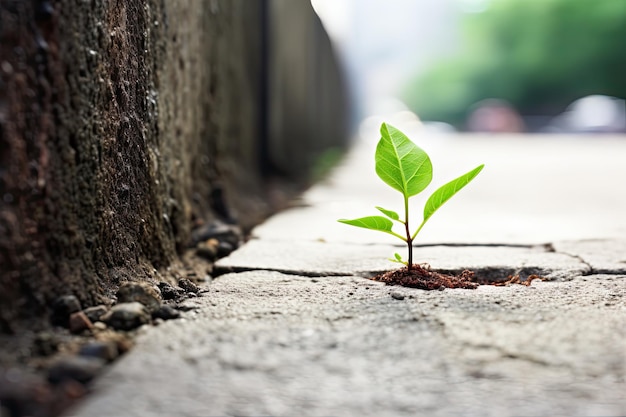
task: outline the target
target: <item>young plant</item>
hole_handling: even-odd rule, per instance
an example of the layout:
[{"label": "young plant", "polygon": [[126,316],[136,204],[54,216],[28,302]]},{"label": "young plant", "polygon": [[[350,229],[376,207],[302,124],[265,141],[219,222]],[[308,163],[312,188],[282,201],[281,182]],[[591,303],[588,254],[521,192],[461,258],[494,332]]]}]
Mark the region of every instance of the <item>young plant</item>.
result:
[{"label": "young plant", "polygon": [[[350,225],[383,232],[393,235],[406,243],[408,250],[408,261],[404,262],[399,254],[395,252],[393,261],[405,264],[410,272],[413,266],[413,251],[412,243],[427,221],[442,205],[477,176],[484,166],[483,164],[437,189],[428,199],[424,208],[423,219],[418,228],[411,234],[409,223],[409,198],[422,192],[430,183],[432,179],[432,164],[428,155],[411,141],[402,132],[390,125],[383,123],[380,130],[381,138],[377,146],[375,156],[375,169],[377,174],[385,183],[402,193],[404,201],[404,219],[401,219],[398,213],[381,207],[376,207],[384,216],[370,216],[350,220],[342,219],[337,221]],[[404,235],[392,231],[393,221],[402,225]]]}]

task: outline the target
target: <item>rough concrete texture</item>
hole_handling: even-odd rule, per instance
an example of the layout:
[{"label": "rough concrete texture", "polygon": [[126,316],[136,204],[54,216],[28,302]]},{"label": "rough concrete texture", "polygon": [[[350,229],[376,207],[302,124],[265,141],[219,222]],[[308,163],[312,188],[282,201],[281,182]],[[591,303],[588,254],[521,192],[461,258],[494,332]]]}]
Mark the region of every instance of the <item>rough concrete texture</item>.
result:
[{"label": "rough concrete texture", "polygon": [[[215,190],[237,190],[236,195],[246,194],[249,198],[231,206],[249,209],[249,218],[263,210],[254,205],[260,200],[257,161],[258,107],[260,48],[250,45],[246,36],[256,37],[262,25],[261,10],[239,1],[185,2],[146,0],[80,2],[63,0],[55,1],[0,1],[0,172],[0,333],[17,335],[25,328],[44,327],[50,303],[61,294],[75,294],[84,306],[105,303],[118,284],[123,281],[173,279],[173,273],[167,269],[188,244],[191,228],[199,218],[208,221],[221,214],[209,207]],[[247,178],[236,177],[233,166],[245,166]],[[224,149],[223,142],[237,149]],[[27,326],[19,323],[31,318]],[[223,111],[232,107],[238,112]]]},{"label": "rough concrete texture", "polygon": [[[624,240],[611,235],[624,226],[622,197],[591,190],[605,214],[595,222],[597,240],[586,240],[593,230],[578,223],[568,224],[568,219],[582,220],[583,214],[564,206],[565,195],[549,184],[566,182],[550,176],[553,164],[535,166],[530,175],[535,177],[535,191],[514,187],[509,191],[515,171],[488,171],[434,216],[451,225],[440,242],[426,237],[430,245],[415,247],[415,260],[430,263],[433,268],[455,271],[468,267],[493,279],[512,273],[545,275],[553,280],[501,287],[483,285],[475,290],[426,291],[384,285],[363,277],[394,266],[385,259],[403,248],[381,234],[364,232],[362,241],[348,225],[335,230],[335,218],[364,215],[374,204],[385,205],[387,193],[375,182],[368,184],[364,169],[371,161],[370,145],[358,148],[326,182],[311,189],[302,200],[306,205],[278,215],[253,232],[255,237],[230,256],[218,262],[216,272],[223,273],[212,281],[205,296],[185,302],[197,309],[184,313],[184,320],[144,329],[136,347],[95,384],[95,395],[69,415],[76,417],[129,416],[288,416],[626,416],[626,275],[623,270]],[[540,159],[557,161],[562,149],[554,139],[544,138],[548,142],[527,145],[548,152]],[[507,152],[525,150],[521,138],[509,138],[511,149],[492,141],[492,151],[513,162]],[[602,169],[624,170],[611,156],[586,165],[588,175]],[[582,160],[596,151],[597,142],[576,142],[572,160]],[[447,142],[468,151],[467,160],[478,154],[458,138]],[[526,218],[546,229],[523,228],[515,222]],[[478,185],[481,180],[495,186],[498,178],[506,182],[495,191]],[[531,214],[513,204],[531,198]],[[600,213],[590,205],[581,201],[590,216]],[[466,207],[464,212],[453,211],[454,204]],[[533,205],[547,206],[545,214]],[[562,233],[567,227],[580,234]]]},{"label": "rough concrete texture", "polygon": [[[236,223],[247,229],[257,224],[297,190],[307,185],[317,158],[330,148],[344,148],[347,105],[338,62],[323,27],[309,2],[277,0],[260,1],[232,0],[191,1],[159,0],[93,1],[9,1],[0,1],[0,337],[46,326],[50,305],[59,295],[74,294],[85,307],[108,302],[120,283],[130,280],[151,281],[171,280],[188,272],[180,255],[188,248],[193,227],[219,219]],[[319,69],[312,78],[309,67]]]},{"label": "rough concrete texture", "polygon": [[[450,290],[429,292],[387,286],[357,277],[306,278],[265,271],[253,271],[222,276],[209,286],[208,295],[190,302],[200,309],[186,314],[184,322],[168,322],[141,335],[137,348],[96,384],[96,395],[70,416],[255,416],[259,415],[346,416],[417,416],[616,416],[624,414],[624,325],[625,298],[624,276],[599,275],[580,277],[568,282],[534,282],[532,286],[493,287],[484,285],[475,290]],[[393,291],[405,297],[402,301],[391,297]]]}]

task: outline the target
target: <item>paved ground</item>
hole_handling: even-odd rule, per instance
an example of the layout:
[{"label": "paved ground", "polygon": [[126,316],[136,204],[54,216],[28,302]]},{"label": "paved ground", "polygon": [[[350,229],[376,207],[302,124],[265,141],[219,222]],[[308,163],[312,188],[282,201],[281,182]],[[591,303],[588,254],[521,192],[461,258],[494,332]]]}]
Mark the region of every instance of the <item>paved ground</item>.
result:
[{"label": "paved ground", "polygon": [[[533,281],[532,286],[482,286],[475,290],[425,291],[387,286],[364,278],[394,266],[385,259],[402,248],[386,236],[335,223],[336,218],[374,214],[374,204],[397,210],[402,198],[389,190],[373,174],[373,141],[363,141],[328,180],[307,192],[298,206],[271,219],[254,231],[254,239],[218,264],[217,273],[205,296],[188,302],[198,308],[185,314],[185,318],[142,330],[137,347],[94,384],[96,393],[69,415],[78,417],[135,416],[600,416],[626,416],[626,190],[626,138],[576,137],[460,137],[416,139],[432,156],[438,185],[484,162],[487,166],[476,180],[435,214],[416,243],[415,259],[451,272],[469,268],[486,277],[539,274],[552,281]],[[413,212],[419,215],[424,203],[417,196]]]}]

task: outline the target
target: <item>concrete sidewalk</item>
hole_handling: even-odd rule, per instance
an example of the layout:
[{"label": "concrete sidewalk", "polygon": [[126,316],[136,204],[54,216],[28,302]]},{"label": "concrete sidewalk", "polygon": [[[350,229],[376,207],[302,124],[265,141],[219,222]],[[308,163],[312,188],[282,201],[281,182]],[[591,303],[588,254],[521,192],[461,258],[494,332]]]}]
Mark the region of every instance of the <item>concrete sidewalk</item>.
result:
[{"label": "concrete sidewalk", "polygon": [[[78,417],[142,416],[626,416],[626,190],[626,138],[578,137],[500,137],[460,136],[425,139],[412,136],[431,156],[435,170],[434,184],[442,184],[481,163],[487,163],[483,173],[435,214],[416,241],[415,260],[449,272],[470,268],[485,277],[538,274],[550,279],[527,286],[482,286],[475,290],[424,291],[384,285],[364,278],[395,266],[385,259],[404,249],[386,235],[341,225],[334,220],[375,214],[374,204],[398,211],[402,196],[388,189],[373,173],[373,140],[365,140],[326,181],[308,191],[297,207],[279,214],[257,228],[248,244],[216,264],[218,274],[203,297],[186,301],[192,309],[181,319],[142,329],[137,346],[94,384],[95,393],[69,415]],[[425,200],[416,196],[413,209],[417,222]]]}]

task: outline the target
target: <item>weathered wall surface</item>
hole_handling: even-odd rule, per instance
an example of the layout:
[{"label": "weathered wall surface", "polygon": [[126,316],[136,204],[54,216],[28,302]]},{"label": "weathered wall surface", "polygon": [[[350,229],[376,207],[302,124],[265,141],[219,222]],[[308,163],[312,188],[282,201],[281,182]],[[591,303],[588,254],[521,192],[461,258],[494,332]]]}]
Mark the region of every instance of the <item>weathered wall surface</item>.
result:
[{"label": "weathered wall surface", "polygon": [[269,83],[269,126],[270,156],[274,169],[289,176],[302,178],[307,173],[301,167],[310,167],[321,161],[327,151],[344,145],[346,139],[347,99],[342,72],[331,47],[330,41],[317,17],[311,7],[303,7],[301,2],[289,0],[272,0],[269,5]]},{"label": "weathered wall surface", "polygon": [[[283,48],[281,39],[268,35],[267,18],[274,9],[271,1],[215,1],[121,0],[81,2],[72,0],[46,1],[0,0],[0,329],[6,334],[18,330],[17,320],[32,317],[42,322],[52,300],[61,294],[74,293],[84,305],[93,305],[124,280],[151,280],[175,260],[188,243],[192,226],[198,221],[233,215],[246,227],[266,215],[272,206],[266,191],[267,177],[274,173],[285,173],[289,179],[302,179],[310,164],[297,158],[330,142],[307,146],[307,132],[322,117],[313,113],[324,101],[309,102],[302,111],[306,94],[289,95],[302,82],[309,84],[308,91],[325,90],[319,78],[300,74],[306,67],[279,73],[309,49]],[[308,2],[284,2],[306,21],[314,20],[315,29],[283,35],[305,43],[310,35],[326,39],[317,21]],[[269,49],[289,57],[290,61],[266,60],[264,53]],[[280,99],[270,98],[278,80],[284,80]],[[268,24],[274,25],[289,21],[288,13]],[[342,102],[337,101],[334,114],[341,114]],[[334,132],[340,132],[343,125],[339,120]],[[303,119],[299,129],[292,125]],[[310,133],[317,138],[330,136]]]}]

